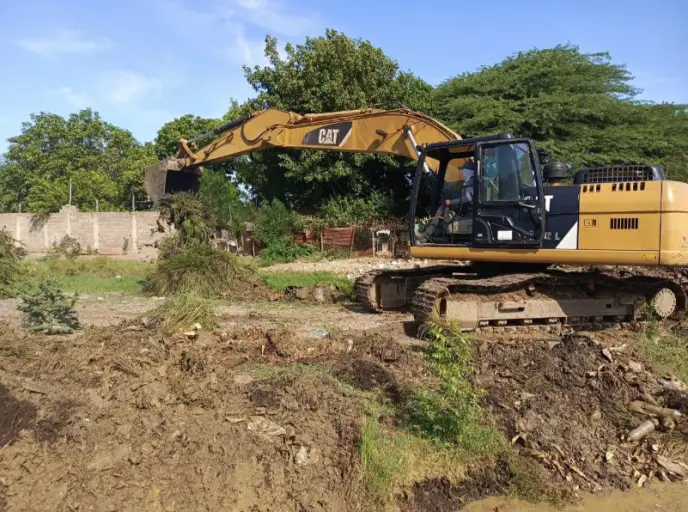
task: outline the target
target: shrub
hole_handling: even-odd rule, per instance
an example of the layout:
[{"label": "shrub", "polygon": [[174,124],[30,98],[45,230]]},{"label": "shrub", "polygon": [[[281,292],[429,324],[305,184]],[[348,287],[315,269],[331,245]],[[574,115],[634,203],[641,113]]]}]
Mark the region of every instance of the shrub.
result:
[{"label": "shrub", "polygon": [[299,244],[285,238],[278,241],[274,241],[263,249],[260,254],[260,258],[262,266],[267,266],[279,263],[287,263],[295,261],[298,259],[310,256],[315,252],[315,248],[309,244]]},{"label": "shrub", "polygon": [[69,259],[73,259],[80,255],[82,250],[81,245],[77,239],[65,234],[59,242],[53,242],[52,247],[48,252],[48,257],[58,258],[63,257]]},{"label": "shrub", "polygon": [[0,298],[8,298],[16,295],[18,285],[24,273],[24,270],[21,264],[21,260],[25,257],[25,252],[22,247],[17,247],[11,234],[4,228],[0,230]]},{"label": "shrub", "polygon": [[64,295],[57,282],[48,279],[39,283],[37,287],[32,287],[20,296],[21,301],[17,308],[24,313],[24,324],[28,329],[49,334],[65,334],[71,332],[79,327],[78,315],[74,308],[77,298],[76,296],[70,298]]}]

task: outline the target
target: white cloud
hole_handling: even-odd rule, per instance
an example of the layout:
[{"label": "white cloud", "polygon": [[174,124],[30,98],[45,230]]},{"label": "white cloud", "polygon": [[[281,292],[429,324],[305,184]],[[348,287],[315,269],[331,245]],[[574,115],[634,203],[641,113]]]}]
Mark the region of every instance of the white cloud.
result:
[{"label": "white cloud", "polygon": [[83,109],[91,106],[91,102],[90,98],[86,93],[74,91],[71,87],[64,86],[52,92],[58,95],[65,99],[69,104],[79,109]]},{"label": "white cloud", "polygon": [[[264,35],[267,31],[270,35],[290,37],[300,36],[314,32],[323,26],[319,17],[311,14],[300,14],[287,6],[286,0],[217,0],[209,6],[195,8],[189,0],[151,0],[162,19],[183,36],[189,37],[194,42],[202,43],[205,51],[210,47],[218,48],[223,55],[233,61],[249,65],[267,65],[268,61],[264,54]],[[258,37],[248,36],[250,27],[258,27],[263,34]],[[197,34],[203,34],[203,38],[198,38]]]},{"label": "white cloud", "polygon": [[133,71],[124,70],[109,72],[104,78],[102,86],[103,96],[108,103],[116,105],[124,105],[138,102],[145,96],[151,93],[161,91],[163,84],[159,79],[146,76]]},{"label": "white cloud", "polygon": [[318,16],[305,14],[299,14],[295,12],[290,8],[286,6],[285,2],[278,0],[236,0],[238,5],[243,11],[248,21],[255,25],[265,29],[274,34],[282,34],[288,36],[299,36],[311,33],[321,27],[322,22]]},{"label": "white cloud", "polygon": [[34,53],[47,57],[52,57],[59,54],[71,54],[88,55],[98,51],[107,49],[111,46],[111,42],[107,38],[92,39],[86,38],[80,31],[66,30],[61,30],[48,37],[23,39],[16,42],[18,45],[28,51]]}]

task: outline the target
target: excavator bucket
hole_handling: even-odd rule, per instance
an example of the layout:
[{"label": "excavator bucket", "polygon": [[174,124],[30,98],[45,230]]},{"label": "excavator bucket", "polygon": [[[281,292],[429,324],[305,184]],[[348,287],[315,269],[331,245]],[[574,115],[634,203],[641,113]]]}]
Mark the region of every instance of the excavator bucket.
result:
[{"label": "excavator bucket", "polygon": [[147,168],[146,173],[144,187],[151,201],[155,204],[165,195],[178,192],[194,192],[198,191],[200,184],[200,179],[202,172],[201,168],[184,168],[184,160],[175,158],[167,158]]}]

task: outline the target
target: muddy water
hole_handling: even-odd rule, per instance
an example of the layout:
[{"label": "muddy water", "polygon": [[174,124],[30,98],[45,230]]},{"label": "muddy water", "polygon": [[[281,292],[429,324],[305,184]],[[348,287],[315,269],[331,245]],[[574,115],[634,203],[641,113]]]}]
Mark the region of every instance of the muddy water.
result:
[{"label": "muddy water", "polygon": [[516,500],[511,500],[506,498],[494,497],[472,503],[462,510],[469,512],[553,512],[557,510],[564,512],[647,512],[651,511],[672,512],[683,512],[688,511],[688,483],[667,484],[653,483],[651,487],[624,492],[614,491],[594,496],[587,496],[579,505],[558,509],[545,505],[535,505]]}]

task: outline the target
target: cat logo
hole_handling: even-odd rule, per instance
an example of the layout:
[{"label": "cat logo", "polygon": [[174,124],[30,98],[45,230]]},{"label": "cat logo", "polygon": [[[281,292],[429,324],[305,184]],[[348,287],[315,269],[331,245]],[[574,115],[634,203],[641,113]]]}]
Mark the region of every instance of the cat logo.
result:
[{"label": "cat logo", "polygon": [[350,136],[352,131],[352,122],[344,122],[330,125],[310,131],[304,136],[303,143],[305,145],[318,146],[334,146],[341,147],[346,143]]},{"label": "cat logo", "polygon": [[319,130],[318,137],[318,143],[326,145],[337,145],[337,136],[340,130],[338,129],[323,129],[325,128]]}]

